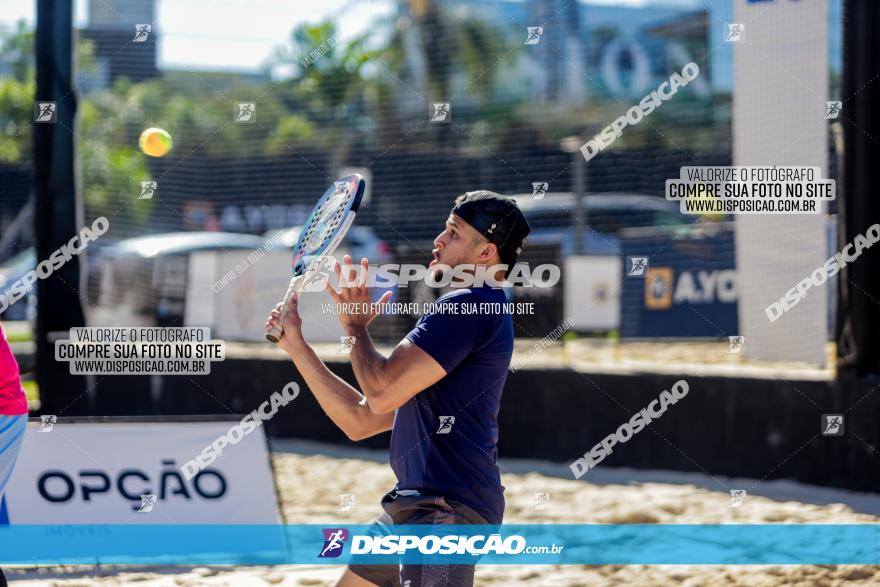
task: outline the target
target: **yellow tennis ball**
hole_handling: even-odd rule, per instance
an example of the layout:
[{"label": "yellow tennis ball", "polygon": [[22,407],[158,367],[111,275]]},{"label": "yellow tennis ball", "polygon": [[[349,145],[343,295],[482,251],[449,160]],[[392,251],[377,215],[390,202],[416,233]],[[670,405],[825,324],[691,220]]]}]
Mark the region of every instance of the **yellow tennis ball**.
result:
[{"label": "yellow tennis ball", "polygon": [[145,129],[141,134],[139,140],[139,148],[146,154],[153,157],[161,157],[167,154],[172,148],[172,137],[168,132],[162,129],[156,127]]}]

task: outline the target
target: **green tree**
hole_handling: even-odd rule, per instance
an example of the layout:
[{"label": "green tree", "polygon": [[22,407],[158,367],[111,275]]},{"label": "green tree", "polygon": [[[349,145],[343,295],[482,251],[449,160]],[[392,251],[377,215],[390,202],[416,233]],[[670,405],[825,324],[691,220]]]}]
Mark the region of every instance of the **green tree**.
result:
[{"label": "green tree", "polygon": [[13,31],[0,41],[0,61],[8,65],[12,74],[0,78],[0,162],[18,163],[30,158],[32,142],[30,128],[33,115],[33,100],[35,84],[34,55],[34,32],[28,30],[24,21],[19,21]]},{"label": "green tree", "polygon": [[303,114],[288,114],[279,124],[278,133],[269,140],[269,149],[274,152],[293,135],[303,136],[307,128],[309,135],[315,127],[321,128],[316,142],[331,151],[330,168],[335,169],[344,164],[351,149],[365,129],[364,124],[368,118],[366,105],[369,99],[369,81],[364,75],[364,68],[377,54],[365,48],[366,34],[344,43],[340,42],[338,31],[332,22],[326,21],[317,24],[301,24],[292,31],[289,44],[276,49],[270,65],[288,68],[294,72],[294,78],[280,85],[282,97],[290,109]]},{"label": "green tree", "polygon": [[[137,200],[136,196],[140,181],[147,179],[147,168],[137,148],[119,141],[116,112],[127,113],[119,104],[127,101],[128,88],[119,87],[115,92],[106,92],[81,98],[79,102],[79,116],[77,130],[77,149],[84,200],[89,215],[113,215],[118,224],[141,224],[147,219],[152,203],[148,200]],[[10,65],[11,73],[0,80],[0,161],[13,164],[28,164],[32,156],[33,103],[36,92],[36,77],[34,43],[35,34],[21,20],[12,32],[0,41],[0,60]],[[77,65],[80,71],[91,74],[96,69],[92,42],[80,41],[77,46]]]},{"label": "green tree", "polygon": [[[514,41],[500,26],[467,12],[451,9],[431,0],[410,3],[408,15],[383,24],[392,27],[387,45],[379,52],[379,77],[386,86],[382,93],[386,100],[417,101],[416,109],[421,112],[427,111],[429,101],[452,100],[456,125],[468,127],[471,140],[481,144],[490,139],[497,140],[517,118],[514,104],[504,102],[495,95],[498,80],[506,65],[514,61],[522,48],[522,40]],[[426,125],[421,132],[433,137],[433,149],[454,146],[451,125]],[[386,118],[381,125],[396,127],[391,137],[406,133],[397,108],[386,107],[378,109]],[[462,109],[462,102],[471,106]],[[491,127],[492,133],[484,132]]]},{"label": "green tree", "polygon": [[[436,98],[451,97],[454,91],[453,81],[457,75],[463,74],[467,81],[466,93],[479,97],[484,104],[490,98],[502,65],[516,54],[521,46],[509,43],[503,31],[473,15],[442,7],[438,2],[427,0],[412,4],[409,16],[395,21],[395,29],[383,54],[391,69],[402,76],[408,76],[406,62],[412,60],[421,60],[424,66],[426,91]],[[407,55],[407,51],[417,51],[416,55]]]}]

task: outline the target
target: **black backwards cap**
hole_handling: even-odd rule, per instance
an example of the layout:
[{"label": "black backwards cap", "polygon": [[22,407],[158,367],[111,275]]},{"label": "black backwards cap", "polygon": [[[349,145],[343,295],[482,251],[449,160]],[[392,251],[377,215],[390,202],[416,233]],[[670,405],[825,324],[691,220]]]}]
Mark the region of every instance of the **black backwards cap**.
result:
[{"label": "black backwards cap", "polygon": [[512,266],[521,252],[526,238],[531,229],[525,217],[513,199],[485,190],[479,190],[466,193],[458,198],[451,212],[464,220],[487,239],[498,247],[499,255],[503,263]]}]

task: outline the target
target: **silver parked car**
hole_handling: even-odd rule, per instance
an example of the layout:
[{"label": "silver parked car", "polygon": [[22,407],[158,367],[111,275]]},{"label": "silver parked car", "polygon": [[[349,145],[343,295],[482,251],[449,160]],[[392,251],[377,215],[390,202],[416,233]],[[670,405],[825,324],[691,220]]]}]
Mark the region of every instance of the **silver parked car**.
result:
[{"label": "silver parked car", "polygon": [[105,248],[98,265],[90,270],[90,287],[98,290],[89,292],[89,297],[95,304],[90,310],[89,325],[183,326],[190,254],[199,251],[215,251],[234,250],[253,251],[265,244],[265,239],[254,235],[218,232],[179,232],[160,234],[123,240]]},{"label": "silver parked car", "polygon": [[[667,201],[661,197],[628,193],[597,193],[584,196],[583,202],[586,224],[583,234],[584,253],[590,255],[620,255],[619,233],[623,228],[666,226],[681,227],[685,231],[696,222],[697,216],[681,214],[678,203]],[[531,194],[512,195],[533,229],[528,238],[529,243],[560,243],[562,257],[575,253],[575,230],[573,225],[575,214],[575,195],[569,192],[547,192],[542,199],[534,199]]]}]

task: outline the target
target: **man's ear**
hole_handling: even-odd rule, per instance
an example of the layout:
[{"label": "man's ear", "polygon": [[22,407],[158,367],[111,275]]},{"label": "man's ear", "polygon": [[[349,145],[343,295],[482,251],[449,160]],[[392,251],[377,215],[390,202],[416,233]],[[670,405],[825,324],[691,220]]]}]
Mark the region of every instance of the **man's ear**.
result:
[{"label": "man's ear", "polygon": [[497,247],[494,243],[486,242],[480,253],[481,258],[490,259],[497,251]]}]

